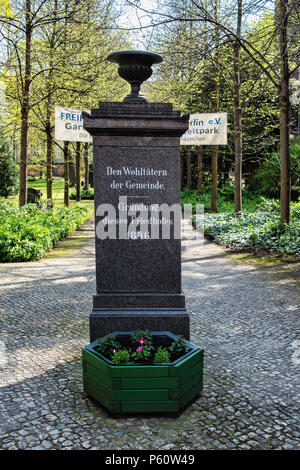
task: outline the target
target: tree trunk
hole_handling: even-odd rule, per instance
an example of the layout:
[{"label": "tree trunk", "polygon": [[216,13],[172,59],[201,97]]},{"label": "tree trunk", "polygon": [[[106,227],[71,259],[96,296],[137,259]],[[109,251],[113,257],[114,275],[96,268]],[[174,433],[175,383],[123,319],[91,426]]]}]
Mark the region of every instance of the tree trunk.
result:
[{"label": "tree trunk", "polygon": [[20,155],[20,180],[19,203],[20,207],[27,204],[27,176],[28,154],[28,143],[29,123],[30,101],[30,90],[32,66],[32,35],[31,12],[31,0],[26,0],[26,13],[25,40],[26,44],[25,48],[26,52],[25,59],[24,86],[22,94],[21,113],[21,139],[20,146],[21,144]]},{"label": "tree trunk", "polygon": [[89,144],[87,141],[84,146],[85,153],[84,160],[85,172],[84,185],[84,189],[87,190],[89,189],[89,171],[88,156]]},{"label": "tree trunk", "polygon": [[219,146],[216,145],[212,146],[212,161],[211,166],[212,178],[211,199],[211,211],[213,212],[217,212],[218,210],[217,188],[218,176],[218,147]]},{"label": "tree trunk", "polygon": [[[241,47],[238,41],[234,44],[234,87],[235,91],[234,102],[234,128],[235,150],[235,194],[234,198],[235,202],[235,212],[239,212],[242,211],[242,122],[241,99],[240,67],[240,55]],[[242,0],[238,0],[237,30],[237,37],[240,38],[241,33],[242,11]]]},{"label": "tree trunk", "polygon": [[203,147],[200,145],[198,148],[198,155],[197,153],[198,161],[198,170],[197,189],[197,193],[199,196],[202,192],[203,171]]},{"label": "tree trunk", "polygon": [[69,206],[69,157],[69,143],[68,141],[64,141],[64,147],[63,151],[64,155],[64,205]]},{"label": "tree trunk", "polygon": [[47,138],[47,145],[46,156],[47,160],[46,177],[47,199],[48,200],[50,205],[52,206],[53,204],[52,190],[53,172],[53,142],[51,129],[50,114],[47,118],[46,130]]},{"label": "tree trunk", "polygon": [[[211,199],[211,212],[218,212],[218,197],[217,193],[218,177],[218,146],[212,146],[212,151],[211,170],[212,176]],[[218,27],[215,27],[215,51],[216,49],[215,58],[216,65],[215,72],[215,76],[214,85],[215,91],[214,108],[214,112],[219,112],[219,72],[218,68],[219,58],[218,56],[219,52],[219,31]],[[215,17],[216,23],[218,20],[218,1],[220,0],[215,0],[214,10],[215,12]]]},{"label": "tree trunk", "polygon": [[80,158],[81,144],[80,142],[76,142],[76,201],[80,201],[81,199],[81,193],[80,174]]},{"label": "tree trunk", "polygon": [[58,6],[57,1],[59,0],[54,0],[54,16],[53,29],[49,44],[50,48],[49,73],[48,72],[47,85],[48,97],[46,103],[46,124],[47,146],[47,200],[50,201],[51,207],[53,204],[53,196],[52,192],[53,176],[53,145],[52,126],[51,119],[53,111],[53,96],[55,87],[54,80],[54,60],[53,56],[55,49],[55,45],[57,30],[57,12]]},{"label": "tree trunk", "polygon": [[71,188],[75,188],[76,182],[76,177],[75,164],[74,164],[72,152],[73,146],[69,146],[68,164],[69,174],[69,185]]},{"label": "tree trunk", "polygon": [[279,4],[280,26],[280,46],[281,68],[281,82],[279,98],[280,112],[280,145],[281,167],[281,181],[280,204],[280,215],[281,221],[288,224],[290,221],[290,206],[291,184],[290,165],[289,142],[290,109],[289,88],[288,46],[287,34],[288,14],[288,0],[280,0]]},{"label": "tree trunk", "polygon": [[21,139],[20,162],[20,179],[19,202],[20,207],[27,204],[27,165],[28,143],[29,119],[29,114],[28,110],[22,109],[21,114]]},{"label": "tree trunk", "polygon": [[192,148],[188,147],[187,154],[187,189],[190,190],[191,190],[191,149]]}]

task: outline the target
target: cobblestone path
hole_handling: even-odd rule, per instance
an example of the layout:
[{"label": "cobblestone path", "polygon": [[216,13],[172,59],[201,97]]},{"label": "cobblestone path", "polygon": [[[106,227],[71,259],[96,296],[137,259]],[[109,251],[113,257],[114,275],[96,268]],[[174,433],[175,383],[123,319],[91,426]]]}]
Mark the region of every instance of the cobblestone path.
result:
[{"label": "cobblestone path", "polygon": [[300,339],[297,333],[299,314],[299,290],[295,284],[287,282],[278,270],[235,264],[214,245],[207,242],[199,248],[195,242],[184,242],[189,247],[183,251],[183,283],[188,309],[191,315],[191,340],[205,348],[205,376],[203,393],[176,418],[165,415],[154,416],[114,418],[84,394],[81,377],[80,348],[88,343],[88,318],[95,286],[93,226],[89,223],[78,233],[82,237],[81,250],[68,250],[73,245],[70,240],[40,262],[0,264],[1,328],[0,357],[1,386],[0,391],[0,449],[187,449],[299,449],[299,391]]}]

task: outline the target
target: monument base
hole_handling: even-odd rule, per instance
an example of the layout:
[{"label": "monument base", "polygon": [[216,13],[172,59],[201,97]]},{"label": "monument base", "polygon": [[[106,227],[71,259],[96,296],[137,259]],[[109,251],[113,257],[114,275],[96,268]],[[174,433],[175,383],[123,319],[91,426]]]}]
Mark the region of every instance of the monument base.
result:
[{"label": "monument base", "polygon": [[113,310],[93,309],[90,315],[90,341],[93,342],[98,338],[114,331],[134,331],[139,330],[164,331],[168,331],[176,335],[183,335],[185,339],[190,340],[189,315],[185,309],[186,308],[172,309],[157,308],[159,309],[117,309]]}]

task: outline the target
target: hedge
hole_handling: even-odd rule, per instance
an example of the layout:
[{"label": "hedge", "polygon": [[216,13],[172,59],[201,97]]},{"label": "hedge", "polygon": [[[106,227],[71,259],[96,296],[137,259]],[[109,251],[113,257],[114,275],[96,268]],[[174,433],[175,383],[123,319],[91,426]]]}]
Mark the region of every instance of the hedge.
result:
[{"label": "hedge", "polygon": [[33,204],[29,204],[20,208],[15,208],[4,202],[0,204],[0,261],[5,262],[13,262],[37,260],[43,257],[48,250],[52,249],[56,242],[66,237],[71,233],[79,228],[81,224],[87,220],[90,216],[90,209],[84,207],[76,206],[69,208],[49,208],[44,204],[39,205]]},{"label": "hedge", "polygon": [[205,213],[204,220],[204,233],[210,238],[217,243],[231,248],[240,250],[247,249],[262,250],[270,252],[286,254],[300,254],[300,202],[291,204],[291,220],[289,225],[281,222],[279,215],[279,203],[274,200],[265,200],[261,204],[257,211],[253,213],[223,213],[219,214],[209,213]]}]

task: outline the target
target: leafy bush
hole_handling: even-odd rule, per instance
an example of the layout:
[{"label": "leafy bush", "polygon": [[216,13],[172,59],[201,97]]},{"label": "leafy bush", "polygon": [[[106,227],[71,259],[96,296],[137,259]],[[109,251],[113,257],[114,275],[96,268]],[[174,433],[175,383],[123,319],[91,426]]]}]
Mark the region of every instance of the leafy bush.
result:
[{"label": "leafy bush", "polygon": [[[87,189],[89,190],[82,189],[81,192],[81,199],[84,200],[93,200],[94,198],[94,193],[93,189]],[[70,195],[70,199],[75,200],[76,200],[76,192],[72,192]]]},{"label": "leafy bush", "polygon": [[[202,193],[198,195],[196,190],[185,190],[181,192],[181,203],[182,207],[186,204],[192,204],[193,208],[193,212],[195,212],[196,204],[204,204],[204,212],[210,212],[211,208],[211,185],[207,185],[203,187]],[[228,182],[218,189],[218,208],[219,212],[232,212],[234,209],[234,186]],[[257,205],[260,203],[261,199],[259,196],[254,196],[244,189],[243,190],[243,205],[244,209],[251,212],[256,210]]]},{"label": "leafy bush", "polygon": [[[263,195],[267,197],[276,198],[280,196],[280,149],[276,150],[278,151],[267,157],[260,165],[247,189],[253,193]],[[298,196],[300,192],[300,138],[299,136],[292,141],[291,140],[290,149],[290,160],[291,174],[292,194],[293,198]]]},{"label": "leafy bush", "polygon": [[161,346],[160,346],[155,354],[154,359],[154,363],[169,363],[170,361],[170,355],[166,348],[164,348]]},{"label": "leafy bush", "polygon": [[279,200],[273,199],[267,199],[263,197],[262,196],[261,201],[258,205],[258,209],[257,210],[261,212],[270,212],[279,213],[280,211],[280,205]]},{"label": "leafy bush", "polygon": [[29,182],[34,182],[40,180],[40,178],[39,177],[31,176],[32,177],[28,177],[27,180]]},{"label": "leafy bush", "polygon": [[108,358],[112,358],[114,355],[121,347],[120,343],[116,340],[114,336],[110,334],[107,335],[97,340],[98,344],[98,348],[97,348],[102,355]]},{"label": "leafy bush", "polygon": [[84,207],[75,206],[71,208],[61,208],[55,209],[49,208],[43,203],[39,205],[33,204],[29,204],[20,208],[13,207],[6,203],[0,203],[0,261],[11,262],[36,260],[42,258],[46,252],[52,248],[56,242],[64,238],[74,231],[78,229],[82,223],[88,219],[90,215],[90,210]]},{"label": "leafy bush", "polygon": [[300,202],[291,204],[291,221],[289,225],[285,224],[280,221],[278,201],[263,199],[256,213],[241,213],[205,214],[204,221],[204,233],[216,242],[234,249],[248,249],[261,250],[286,254],[300,254]]},{"label": "leafy bush", "polygon": [[169,348],[170,353],[172,357],[174,360],[183,355],[186,353],[188,348],[187,347],[186,341],[182,335],[178,335],[178,339],[172,342],[171,346]]},{"label": "leafy bush", "polygon": [[2,129],[0,127],[0,196],[7,198],[7,197],[16,193],[17,187],[18,174],[17,167],[15,163],[13,153],[11,147],[6,139],[4,138]]},{"label": "leafy bush", "polygon": [[128,350],[124,349],[115,352],[112,357],[112,362],[116,364],[125,364],[129,363],[130,359],[130,354]]}]

